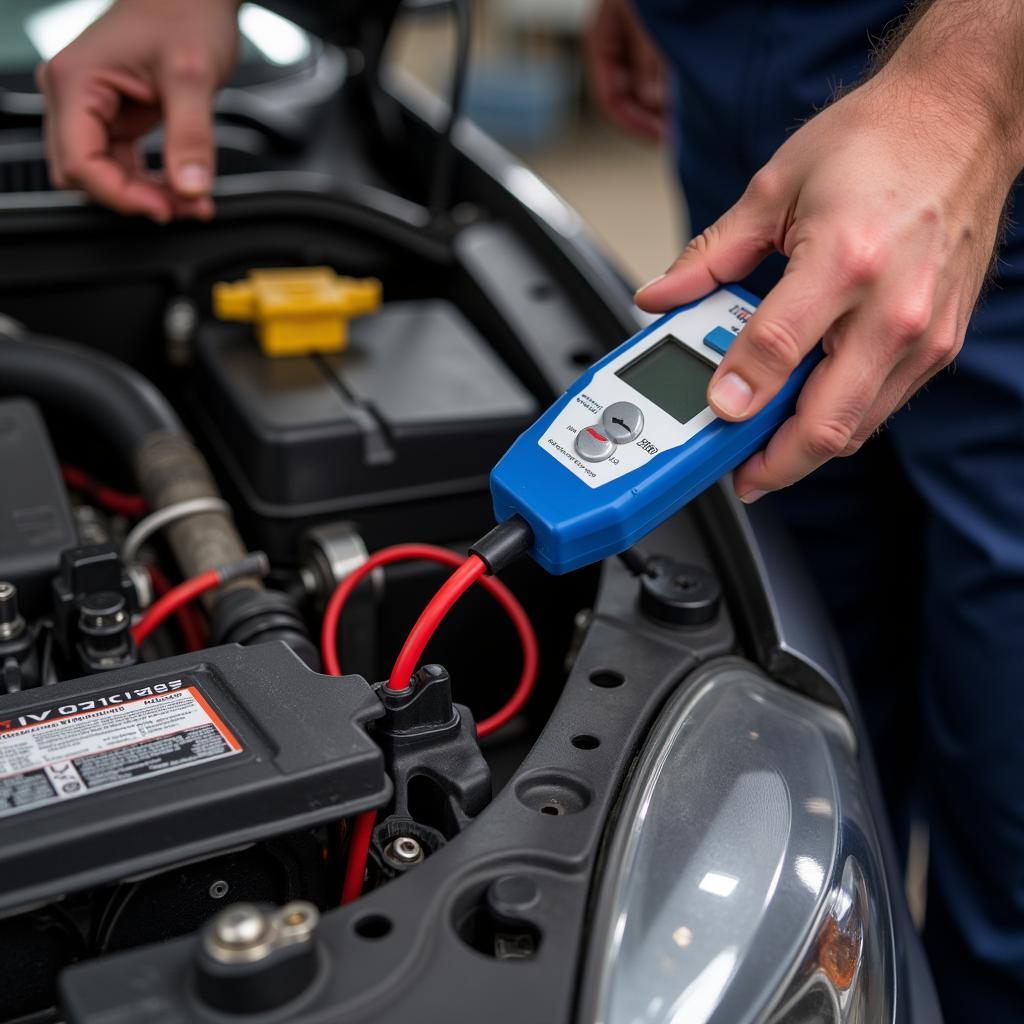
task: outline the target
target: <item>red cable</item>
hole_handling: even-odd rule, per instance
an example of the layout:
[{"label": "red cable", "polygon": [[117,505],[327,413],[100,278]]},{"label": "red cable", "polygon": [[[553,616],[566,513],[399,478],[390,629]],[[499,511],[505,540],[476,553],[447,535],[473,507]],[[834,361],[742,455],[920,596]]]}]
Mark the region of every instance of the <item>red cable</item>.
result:
[{"label": "red cable", "polygon": [[149,635],[165,621],[168,617],[203,593],[220,585],[223,579],[222,570],[212,569],[191,578],[175,586],[151,605],[141,620],[132,627],[132,636],[137,646],[141,645]]},{"label": "red cable", "polygon": [[[202,650],[206,645],[206,633],[201,616],[189,603],[178,608],[174,613],[177,620],[183,643],[188,651]],[[149,565],[147,569],[153,586],[156,597],[160,598],[167,594],[173,587],[163,572],[155,565]]]},{"label": "red cable", "polygon": [[394,664],[388,683],[390,689],[400,691],[407,688],[428,642],[440,624],[456,602],[475,582],[486,574],[487,566],[480,557],[474,554],[465,559],[435,594],[417,620],[409,634]]},{"label": "red cable", "polygon": [[357,815],[350,842],[349,854],[344,871],[341,905],[345,905],[357,899],[361,895],[373,830],[376,820],[376,811],[372,809]]},{"label": "red cable", "polygon": [[134,519],[140,518],[148,512],[148,503],[141,495],[125,493],[106,486],[96,481],[79,468],[65,464],[61,466],[63,478],[67,486],[83,492],[108,512]]},{"label": "red cable", "polygon": [[[337,649],[338,624],[344,606],[362,580],[379,567],[402,561],[420,559],[434,561],[456,569],[427,606],[404,645],[392,674],[392,680],[398,678],[399,663],[411,648],[416,634],[416,648],[411,660],[413,669],[427,642],[443,617],[462,593],[478,580],[499,603],[510,617],[519,637],[523,654],[523,663],[519,681],[511,697],[498,712],[478,723],[477,734],[482,737],[504,725],[520,711],[534,688],[539,662],[536,634],[523,607],[509,589],[494,577],[481,574],[487,569],[477,556],[465,558],[447,549],[425,544],[401,544],[378,550],[340,583],[329,600],[322,625],[321,644],[326,673],[342,675]],[[350,902],[361,894],[376,813],[372,809],[357,816],[350,844],[343,885],[342,904]]]},{"label": "red cable", "polygon": [[232,580],[247,577],[264,577],[269,569],[269,562],[265,553],[261,551],[253,551],[237,560],[206,571],[176,585],[151,605],[140,621],[132,627],[132,636],[137,645],[141,645],[149,635],[171,615],[202,594]]}]

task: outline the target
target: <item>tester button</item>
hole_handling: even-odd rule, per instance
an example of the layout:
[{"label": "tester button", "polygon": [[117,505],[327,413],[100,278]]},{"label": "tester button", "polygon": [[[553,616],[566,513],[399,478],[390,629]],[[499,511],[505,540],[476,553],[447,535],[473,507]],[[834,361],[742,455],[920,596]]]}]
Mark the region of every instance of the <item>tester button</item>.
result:
[{"label": "tester button", "polygon": [[615,445],[610,439],[599,431],[596,427],[588,426],[578,432],[575,443],[576,452],[585,460],[591,462],[598,462],[607,459],[613,452]]},{"label": "tester button", "polygon": [[614,402],[604,410],[602,421],[604,431],[615,444],[624,444],[634,441],[640,434],[643,428],[644,420],[641,410],[634,404],[627,402]]},{"label": "tester button", "polygon": [[716,326],[703,339],[705,345],[721,355],[725,355],[736,336],[731,331],[724,327],[720,326]]}]

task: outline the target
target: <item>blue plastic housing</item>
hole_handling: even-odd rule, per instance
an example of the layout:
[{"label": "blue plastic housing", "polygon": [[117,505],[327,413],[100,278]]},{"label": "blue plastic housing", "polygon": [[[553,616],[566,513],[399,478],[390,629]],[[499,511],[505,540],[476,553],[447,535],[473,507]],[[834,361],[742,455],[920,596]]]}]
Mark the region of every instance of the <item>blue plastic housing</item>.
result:
[{"label": "blue plastic housing", "polygon": [[[623,343],[584,373],[510,448],[491,472],[490,483],[496,521],[501,523],[515,514],[525,518],[534,532],[534,545],[529,554],[551,574],[563,574],[624,551],[765,444],[769,437],[793,411],[799,391],[822,354],[820,344],[803,360],[774,399],[764,409],[746,421],[735,423],[717,419],[681,446],[654,455],[646,465],[593,489],[544,450],[538,443],[562,409],[589,385],[596,371],[663,324],[665,320],[704,300],[677,308]],[[755,307],[760,300],[736,285],[726,289]]]}]

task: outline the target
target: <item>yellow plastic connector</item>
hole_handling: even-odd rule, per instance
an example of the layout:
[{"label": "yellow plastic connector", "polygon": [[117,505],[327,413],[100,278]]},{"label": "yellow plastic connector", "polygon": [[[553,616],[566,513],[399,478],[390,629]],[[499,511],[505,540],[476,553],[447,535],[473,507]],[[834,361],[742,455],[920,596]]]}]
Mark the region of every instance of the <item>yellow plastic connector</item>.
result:
[{"label": "yellow plastic connector", "polygon": [[348,343],[348,323],[351,318],[375,312],[381,304],[381,282],[374,278],[359,279],[339,276],[330,267],[252,269],[244,280],[218,283],[213,286],[213,311],[219,319],[253,322],[263,353],[270,357],[294,356],[343,351]]}]

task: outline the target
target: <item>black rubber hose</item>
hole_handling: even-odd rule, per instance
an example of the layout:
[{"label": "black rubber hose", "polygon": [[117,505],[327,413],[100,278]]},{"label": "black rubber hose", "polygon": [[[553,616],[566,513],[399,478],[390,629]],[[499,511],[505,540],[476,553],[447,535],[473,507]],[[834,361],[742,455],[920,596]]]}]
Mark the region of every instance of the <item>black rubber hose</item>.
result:
[{"label": "black rubber hose", "polygon": [[159,390],[140,374],[116,359],[83,347],[31,334],[20,340],[0,339],[0,392],[31,396],[52,411],[67,411],[99,428],[123,455],[128,465],[134,464],[137,451],[144,439],[155,433],[186,434],[182,422]]},{"label": "black rubber hose", "polygon": [[[220,497],[219,490],[202,453],[197,449],[167,399],[145,377],[116,359],[75,344],[4,329],[0,323],[0,392],[27,395],[51,410],[66,411],[101,430],[131,468],[146,499],[154,510],[199,497]],[[258,576],[235,579],[203,597],[211,610],[237,591],[248,592],[248,601],[235,597],[231,608],[246,610],[233,625],[245,635],[230,638],[244,643],[283,638],[310,666],[319,669],[319,656],[292,601],[285,595],[264,592]],[[180,570],[187,577],[241,560],[247,551],[229,512],[214,511],[192,515],[167,527],[168,538]]]}]

